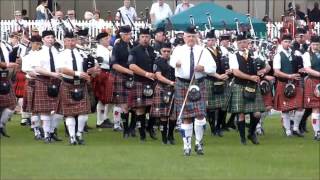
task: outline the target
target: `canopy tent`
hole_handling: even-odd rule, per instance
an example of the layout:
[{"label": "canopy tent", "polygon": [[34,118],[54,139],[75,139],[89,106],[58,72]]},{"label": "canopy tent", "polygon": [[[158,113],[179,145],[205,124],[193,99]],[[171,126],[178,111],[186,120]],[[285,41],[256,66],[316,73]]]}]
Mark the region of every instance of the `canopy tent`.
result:
[{"label": "canopy tent", "polygon": [[[225,8],[218,5],[214,3],[201,3],[183,12],[176,15],[170,17],[169,19],[172,24],[174,30],[185,30],[190,24],[190,15],[194,17],[194,23],[200,30],[204,30],[207,25],[208,28],[208,12],[211,17],[212,21],[211,23],[213,28],[220,30],[225,28],[230,29],[236,29],[235,17],[239,20],[240,24],[243,23],[248,25],[249,23],[247,16]],[[266,24],[262,21],[256,18],[251,18],[254,29],[257,35],[266,34]],[[168,25],[168,19],[157,23],[156,25],[157,27],[162,26],[162,27]]]}]

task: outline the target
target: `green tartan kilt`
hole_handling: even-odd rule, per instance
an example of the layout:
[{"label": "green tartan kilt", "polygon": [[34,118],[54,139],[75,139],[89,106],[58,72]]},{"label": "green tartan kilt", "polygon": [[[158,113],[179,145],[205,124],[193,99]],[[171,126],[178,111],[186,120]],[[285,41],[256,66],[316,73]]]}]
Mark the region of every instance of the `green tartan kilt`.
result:
[{"label": "green tartan kilt", "polygon": [[265,107],[261,93],[259,86],[258,88],[257,86],[256,97],[254,101],[250,101],[246,100],[243,96],[243,91],[245,86],[238,84],[233,84],[231,88],[231,98],[229,106],[229,109],[228,109],[230,113],[246,113],[263,112],[265,111]]},{"label": "green tartan kilt", "polygon": [[207,109],[211,110],[218,109],[226,110],[228,102],[227,101],[230,94],[230,90],[229,81],[226,81],[225,84],[224,93],[220,94],[215,94],[213,91],[213,85],[214,81],[209,79],[206,79],[205,84],[206,82],[207,96]]}]

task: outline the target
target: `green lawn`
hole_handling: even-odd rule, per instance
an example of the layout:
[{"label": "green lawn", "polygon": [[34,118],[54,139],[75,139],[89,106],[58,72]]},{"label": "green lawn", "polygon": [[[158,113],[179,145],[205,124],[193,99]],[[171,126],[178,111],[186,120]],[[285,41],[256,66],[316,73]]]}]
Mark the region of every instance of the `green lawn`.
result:
[{"label": "green lawn", "polygon": [[[19,116],[15,116],[8,125],[8,132],[12,138],[1,138],[1,164],[0,179],[108,179],[254,179],[320,179],[319,172],[319,143],[312,139],[313,133],[309,123],[307,127],[310,131],[305,138],[287,138],[283,136],[278,116],[269,117],[265,124],[266,135],[260,138],[260,145],[256,146],[249,143],[246,147],[240,144],[238,135],[235,131],[227,132],[223,138],[212,137],[207,133],[205,139],[205,156],[198,156],[193,152],[191,157],[184,157],[182,153],[182,142],[180,136],[176,133],[177,145],[161,145],[160,140],[156,141],[148,139],[147,143],[140,143],[139,138],[122,139],[122,133],[114,132],[110,129],[99,131],[95,128],[85,135],[86,146],[69,146],[66,137],[63,142],[48,145],[40,141],[33,140],[33,133],[28,129],[19,125]],[[89,125],[94,126],[96,120],[91,116]],[[60,137],[64,136],[60,127]]]}]

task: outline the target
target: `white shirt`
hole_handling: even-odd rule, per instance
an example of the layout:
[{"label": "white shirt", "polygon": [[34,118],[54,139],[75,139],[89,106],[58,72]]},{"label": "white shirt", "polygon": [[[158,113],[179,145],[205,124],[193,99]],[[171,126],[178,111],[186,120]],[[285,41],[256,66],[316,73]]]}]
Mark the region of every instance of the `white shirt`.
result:
[{"label": "white shirt", "polygon": [[[186,45],[176,47],[173,51],[172,55],[171,56],[169,65],[175,68],[175,73],[176,77],[182,78],[185,79],[189,79],[190,77],[190,47],[185,44]],[[194,68],[197,65],[202,49],[203,51],[201,58],[199,62],[199,65],[204,66],[204,73],[199,72],[195,72],[195,78],[198,79],[202,78],[202,77],[206,76],[206,73],[215,73],[216,71],[216,65],[214,60],[212,56],[208,50],[198,45],[193,46],[194,60]],[[176,66],[177,61],[181,63],[181,67],[176,67]]]},{"label": "white shirt", "polygon": [[[132,23],[134,23],[134,19],[135,20],[137,16],[136,11],[133,7],[126,8],[125,6],[122,7],[117,10],[120,11],[122,16],[122,21],[120,18],[121,23],[125,22],[124,23],[123,25],[128,25],[132,26],[131,25],[130,21],[131,19]],[[120,17],[120,13],[118,11],[116,14],[117,17]],[[130,18],[130,20],[128,19]]]},{"label": "white shirt", "polygon": [[[302,57],[303,59],[303,63],[304,67],[311,67],[311,57],[309,52],[305,52],[307,53],[304,53]],[[320,52],[318,52],[318,55],[320,56]],[[318,57],[319,59],[320,57]]]},{"label": "white shirt", "polygon": [[179,3],[181,4],[178,4],[175,10],[174,14],[177,14],[182,12],[194,6],[194,5],[189,3],[189,6],[187,7],[183,7],[183,3]]},{"label": "white shirt", "polygon": [[[239,65],[236,53],[232,54],[231,52],[229,55],[229,59],[230,69],[239,69]],[[239,51],[239,54],[242,56],[244,52],[245,51]],[[249,51],[247,50],[246,51],[246,52],[249,56]]]},{"label": "white shirt", "polygon": [[21,19],[19,20],[15,20],[15,24],[17,28],[17,31],[22,30],[22,28],[27,28],[28,26],[28,24],[26,20]]},{"label": "white shirt", "polygon": [[[48,46],[43,45],[41,50],[40,50],[38,55],[35,61],[33,62],[38,63],[34,65],[37,67],[41,67],[48,71],[51,71],[50,65],[50,61],[49,48]],[[55,67],[56,72],[58,68],[57,67],[62,61],[63,60],[59,58],[59,53],[56,48],[55,49],[52,45],[51,49],[53,56]]]},{"label": "white shirt", "polygon": [[158,2],[154,3],[153,3],[150,11],[150,15],[154,14],[155,16],[155,22],[162,20],[168,17],[172,16],[172,12],[168,4],[164,3],[161,7]]},{"label": "white shirt", "polygon": [[[35,57],[39,56],[39,51],[36,51],[30,50],[28,54],[23,57],[22,58],[22,71],[26,73],[30,72],[34,72],[35,68],[38,63],[38,62],[35,61],[39,60]],[[26,77],[28,78],[32,78],[27,74]]]},{"label": "white shirt", "polygon": [[103,69],[110,69],[110,64],[109,66],[111,53],[109,49],[99,44],[97,46],[96,53],[97,57],[102,57],[103,59],[103,61],[100,67]]},{"label": "white shirt", "polygon": [[[61,63],[57,64],[56,67],[57,69],[62,68],[67,68],[73,70],[73,61],[71,49],[66,49],[59,54],[59,58],[61,61]],[[80,54],[80,52],[76,49],[73,50],[76,59],[77,69],[77,71],[82,72],[83,72],[83,60],[84,60]],[[73,79],[73,77],[63,74],[63,77],[71,79]]]},{"label": "white shirt", "polygon": [[288,51],[282,48],[284,47],[280,46],[278,49],[277,53],[274,57],[273,62],[273,68],[276,69],[280,70],[281,68],[281,58],[280,53],[283,52],[284,52],[284,54],[288,57],[291,62],[292,60],[291,53],[292,49],[291,51],[290,47]]}]

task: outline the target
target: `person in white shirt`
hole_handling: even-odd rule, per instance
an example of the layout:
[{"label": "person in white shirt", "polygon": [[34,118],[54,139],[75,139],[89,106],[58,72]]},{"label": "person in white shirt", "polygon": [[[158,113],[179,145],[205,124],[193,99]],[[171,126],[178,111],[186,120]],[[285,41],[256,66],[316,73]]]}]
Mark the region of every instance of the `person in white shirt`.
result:
[{"label": "person in white shirt", "polygon": [[312,125],[314,132],[314,139],[318,141],[320,141],[320,90],[320,37],[318,36],[311,36],[310,41],[310,50],[303,55],[303,59],[304,67],[305,71],[307,72],[309,76],[305,79],[304,100],[305,105],[304,103],[305,108],[312,108],[312,112],[311,117],[312,121]]},{"label": "person in white shirt", "polygon": [[137,15],[136,11],[133,6],[132,8],[130,5],[130,0],[124,0],[123,3],[125,5],[119,8],[115,18],[117,21],[121,21],[120,22],[123,26],[126,25],[132,26],[133,25],[130,23],[134,23],[137,19]]},{"label": "person in white shirt", "polygon": [[151,7],[150,14],[151,22],[154,24],[159,21],[166,19],[168,17],[172,16],[172,12],[170,6],[166,3],[164,3],[164,0],[158,0],[158,2],[153,3]]},{"label": "person in white shirt", "polygon": [[[289,136],[295,135],[299,137],[303,137],[299,130],[299,125],[304,112],[303,107],[303,88],[301,82],[301,76],[299,73],[302,67],[298,67],[299,63],[297,60],[298,59],[294,54],[290,48],[292,38],[290,34],[284,34],[281,41],[281,46],[278,48],[277,53],[274,57],[273,64],[274,74],[277,78],[277,82],[276,91],[274,99],[274,109],[282,112],[282,121],[286,136],[291,137]],[[289,83],[293,83],[295,86],[295,95],[284,93],[290,91],[285,91]],[[294,123],[293,127],[293,131],[291,130],[290,119],[291,118],[290,111],[294,113],[293,121]],[[293,86],[288,86],[289,87]]]},{"label": "person in white shirt", "polygon": [[22,19],[22,16],[21,11],[15,11],[14,14],[15,17],[15,21],[17,29],[14,30],[17,31],[26,31],[28,26],[27,25],[27,21]]},{"label": "person in white shirt", "polygon": [[42,31],[42,38],[43,44],[42,48],[39,52],[34,65],[36,74],[40,74],[35,78],[35,84],[34,93],[38,96],[35,96],[34,100],[33,113],[40,114],[40,118],[42,122],[42,125],[44,133],[44,139],[45,143],[51,143],[55,141],[62,141],[57,136],[54,130],[58,127],[60,120],[62,120],[63,116],[57,113],[59,102],[59,88],[61,81],[60,82],[61,75],[57,71],[56,66],[60,61],[58,55],[59,53],[57,49],[53,47],[55,36],[53,31]]},{"label": "person in white shirt", "polygon": [[113,108],[112,103],[111,105],[113,94],[113,84],[114,80],[113,76],[110,72],[110,65],[111,51],[107,48],[109,48],[110,35],[106,32],[98,34],[96,39],[99,43],[97,46],[96,55],[102,60],[99,64],[102,71],[92,80],[95,82],[94,89],[95,94],[98,100],[97,109],[97,121],[96,123],[97,127],[107,127],[102,125],[108,121],[108,114],[111,109],[117,110],[113,112],[114,116],[114,130],[116,131],[121,130],[121,125],[120,127],[121,120],[120,116],[121,108],[116,108],[118,107]]},{"label": "person in white shirt", "polygon": [[[88,115],[91,111],[90,102],[88,94],[88,90],[87,83],[90,82],[89,69],[86,73],[84,70],[85,68],[83,65],[84,59],[79,52],[76,47],[76,38],[72,32],[67,32],[64,37],[64,42],[65,50],[59,54],[59,58],[60,62],[56,66],[59,72],[62,74],[63,80],[60,86],[61,99],[59,112],[64,115],[70,139],[69,140],[69,145],[84,145],[84,141],[83,134],[85,125],[88,119]],[[78,125],[76,130],[76,120]]]},{"label": "person in white shirt", "polygon": [[176,8],[174,13],[175,15],[180,13],[194,6],[194,5],[189,2],[189,0],[182,0],[182,3],[178,4]]},{"label": "person in white shirt", "polygon": [[[204,79],[207,74],[214,74],[216,70],[216,65],[210,53],[207,49],[196,44],[197,40],[197,32],[195,31],[195,27],[188,27],[184,34],[185,45],[178,46],[174,49],[170,59],[170,64],[175,70],[176,81],[175,90],[175,101],[176,113],[178,115],[177,124],[181,126],[182,135],[184,146],[184,156],[191,156],[191,143],[193,131],[193,126],[192,119],[195,119],[195,123],[194,127],[195,133],[195,149],[198,155],[204,155],[202,141],[206,119],[206,96],[205,83]],[[178,116],[180,113],[184,99],[188,90],[189,90],[192,95],[189,94],[188,99],[182,112],[182,117]],[[194,74],[194,83],[196,86],[189,87],[190,80],[191,80]],[[192,98],[196,96],[199,98]]]},{"label": "person in white shirt", "polygon": [[35,79],[37,75],[37,73],[35,73],[35,66],[33,65],[37,64],[36,60],[37,60],[38,53],[41,47],[42,43],[41,37],[39,36],[32,36],[30,40],[31,44],[31,49],[26,56],[22,57],[22,71],[27,74],[26,75],[27,80],[26,91],[25,95],[23,99],[23,110],[22,114],[25,114],[25,118],[26,117],[31,119],[31,128],[32,128],[34,132],[34,136],[35,140],[41,140],[42,138],[40,130],[41,125],[40,122],[40,115],[38,114],[32,114],[33,109],[32,105],[35,97],[33,91],[34,93],[34,87]]}]

